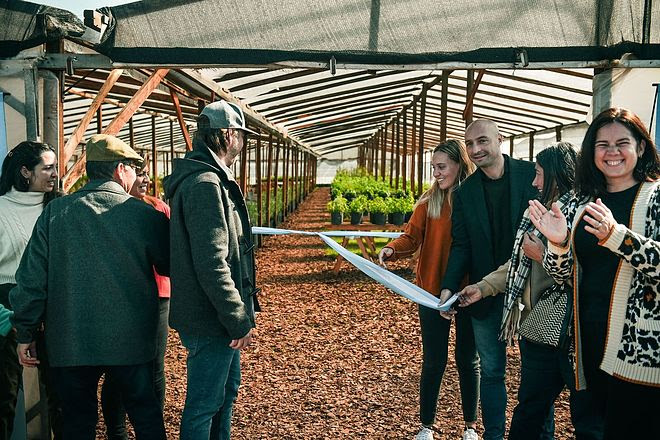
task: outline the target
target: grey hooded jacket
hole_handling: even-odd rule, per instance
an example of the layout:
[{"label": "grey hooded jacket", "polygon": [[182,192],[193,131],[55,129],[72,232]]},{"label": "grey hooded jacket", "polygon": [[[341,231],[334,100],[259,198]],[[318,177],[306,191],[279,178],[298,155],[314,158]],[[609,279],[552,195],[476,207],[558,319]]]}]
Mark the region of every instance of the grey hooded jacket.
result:
[{"label": "grey hooded jacket", "polygon": [[255,282],[254,250],[248,213],[243,195],[230,170],[216,158],[202,142],[195,141],[194,150],[186,154],[185,158],[174,161],[174,172],[164,181],[165,195],[170,200],[171,212],[170,234],[171,248],[171,285],[170,326],[181,332],[238,339],[246,335],[255,325],[253,296],[256,292]]}]

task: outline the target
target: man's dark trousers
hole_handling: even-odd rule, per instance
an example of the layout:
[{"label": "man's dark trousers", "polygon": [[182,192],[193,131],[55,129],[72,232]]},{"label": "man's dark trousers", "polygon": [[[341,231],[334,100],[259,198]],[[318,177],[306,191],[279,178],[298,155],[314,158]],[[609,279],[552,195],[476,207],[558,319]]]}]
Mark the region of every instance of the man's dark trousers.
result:
[{"label": "man's dark trousers", "polygon": [[53,368],[53,374],[62,403],[62,417],[68,421],[63,427],[63,438],[68,439],[94,439],[97,420],[98,402],[97,393],[98,383],[103,373],[112,378],[121,390],[122,399],[131,422],[135,430],[136,438],[142,440],[149,440],[154,439],[161,440],[166,438],[162,413],[159,402],[154,391],[153,370],[153,360],[144,364],[121,366],[97,366],[63,367]]}]

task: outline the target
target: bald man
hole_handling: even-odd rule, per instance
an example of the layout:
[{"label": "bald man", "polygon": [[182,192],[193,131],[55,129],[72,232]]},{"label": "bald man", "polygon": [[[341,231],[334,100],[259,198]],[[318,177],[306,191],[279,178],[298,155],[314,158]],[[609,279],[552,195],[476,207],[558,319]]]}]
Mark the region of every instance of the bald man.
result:
[{"label": "bald man", "polygon": [[[513,159],[501,152],[503,138],[496,123],[490,120],[480,119],[469,125],[465,133],[466,148],[471,161],[478,167],[476,172],[467,178],[454,193],[452,215],[452,245],[443,283],[442,297],[447,298],[451,293],[459,291],[466,274],[471,282],[478,281],[507,261],[510,257],[517,228],[530,199],[535,197],[536,191],[531,184],[535,174],[534,165],[530,162]],[[485,298],[464,310],[471,315],[476,347],[479,354],[481,371],[480,386],[484,439],[502,439],[505,433],[507,396],[505,386],[506,346],[498,338],[502,316],[504,294]]]}]

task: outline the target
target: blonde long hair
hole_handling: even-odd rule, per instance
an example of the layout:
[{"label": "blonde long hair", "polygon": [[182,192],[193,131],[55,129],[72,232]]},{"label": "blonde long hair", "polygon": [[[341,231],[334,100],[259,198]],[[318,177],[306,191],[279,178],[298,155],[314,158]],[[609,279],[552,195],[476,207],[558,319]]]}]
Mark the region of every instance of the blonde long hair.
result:
[{"label": "blonde long hair", "polygon": [[462,141],[455,139],[448,139],[436,146],[433,151],[433,154],[440,152],[446,153],[449,159],[459,164],[459,171],[457,177],[457,182],[455,182],[452,188],[444,190],[439,187],[439,183],[434,179],[431,186],[420,198],[415,205],[415,208],[423,203],[428,203],[427,214],[428,218],[439,218],[442,213],[443,202],[447,199],[449,208],[451,211],[451,196],[453,189],[457,186],[475,170],[475,166],[469,159],[465,145]]}]

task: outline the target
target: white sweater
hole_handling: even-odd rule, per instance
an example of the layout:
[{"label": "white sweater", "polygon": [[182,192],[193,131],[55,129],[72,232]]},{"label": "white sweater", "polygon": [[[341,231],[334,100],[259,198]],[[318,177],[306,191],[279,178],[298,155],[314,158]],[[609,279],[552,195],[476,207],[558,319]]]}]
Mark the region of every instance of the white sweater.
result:
[{"label": "white sweater", "polygon": [[37,219],[43,210],[44,192],[22,192],[12,189],[0,197],[0,284],[15,283],[15,275],[24,251],[26,247]]}]

